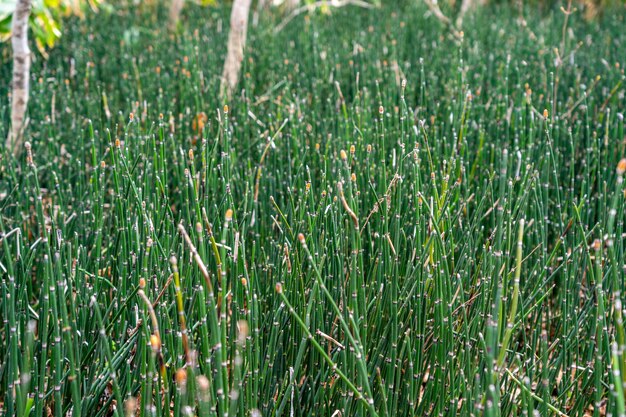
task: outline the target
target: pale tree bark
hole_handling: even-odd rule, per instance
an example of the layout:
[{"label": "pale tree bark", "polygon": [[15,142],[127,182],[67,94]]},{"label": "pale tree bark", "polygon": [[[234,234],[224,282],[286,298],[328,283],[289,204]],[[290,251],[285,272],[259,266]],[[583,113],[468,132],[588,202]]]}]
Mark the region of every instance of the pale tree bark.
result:
[{"label": "pale tree bark", "polygon": [[30,51],[28,43],[28,25],[31,8],[31,0],[18,0],[12,20],[12,39],[13,61],[12,92],[11,123],[11,128],[6,143],[6,147],[16,155],[19,153],[23,139],[23,133],[25,125],[25,118],[29,95],[30,61]]},{"label": "pale tree bark", "polygon": [[238,82],[243,59],[243,54],[246,41],[249,11],[251,4],[251,0],[234,0],[230,20],[230,28],[228,40],[227,53],[224,65],[221,84],[221,94],[230,99],[235,88]]},{"label": "pale tree bark", "polygon": [[257,5],[254,11],[253,16],[252,23],[254,27],[257,27],[259,20],[260,13],[264,11],[267,7],[268,3],[267,0],[258,0]]},{"label": "pale tree bark", "polygon": [[169,26],[170,30],[175,30],[177,27],[180,18],[180,14],[184,4],[184,0],[172,0],[169,11]]},{"label": "pale tree bark", "polygon": [[286,0],[285,3],[288,11],[291,11],[295,9],[300,6],[300,0]]},{"label": "pale tree bark", "polygon": [[463,25],[463,20],[465,16],[465,15],[473,6],[473,0],[462,0],[461,7],[458,15],[456,19],[456,24],[457,28],[461,29]]}]

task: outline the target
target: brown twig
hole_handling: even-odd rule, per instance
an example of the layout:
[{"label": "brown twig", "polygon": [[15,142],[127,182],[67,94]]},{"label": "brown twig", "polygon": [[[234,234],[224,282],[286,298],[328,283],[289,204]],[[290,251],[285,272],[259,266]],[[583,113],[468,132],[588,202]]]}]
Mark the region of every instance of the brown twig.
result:
[{"label": "brown twig", "polygon": [[213,294],[213,289],[208,270],[206,266],[199,255],[195,246],[191,240],[184,227],[182,224],[179,224],[178,229],[180,233],[183,237],[192,254],[194,260],[201,272],[205,280],[208,290]]},{"label": "brown twig", "polygon": [[458,30],[458,29],[452,21],[452,20],[445,15],[435,0],[424,0],[431,13],[445,26],[447,27],[455,38],[459,40],[463,38],[462,32]]}]

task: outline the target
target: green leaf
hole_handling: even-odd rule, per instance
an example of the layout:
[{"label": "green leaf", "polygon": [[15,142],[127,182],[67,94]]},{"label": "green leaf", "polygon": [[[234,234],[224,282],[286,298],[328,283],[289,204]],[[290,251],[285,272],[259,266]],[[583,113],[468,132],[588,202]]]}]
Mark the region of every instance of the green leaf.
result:
[{"label": "green leaf", "polygon": [[12,16],[8,16],[0,20],[0,37],[4,35],[8,36],[11,32],[11,28]]},{"label": "green leaf", "polygon": [[28,417],[30,415],[32,408],[34,404],[34,400],[32,397],[28,397],[26,401],[26,405],[24,411],[24,417]]}]

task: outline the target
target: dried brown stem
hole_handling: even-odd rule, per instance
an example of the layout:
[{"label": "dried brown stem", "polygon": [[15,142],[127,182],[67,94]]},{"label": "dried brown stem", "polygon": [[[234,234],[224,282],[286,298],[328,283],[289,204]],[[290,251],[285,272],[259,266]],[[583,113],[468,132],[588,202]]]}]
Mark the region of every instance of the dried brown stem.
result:
[{"label": "dried brown stem", "polygon": [[353,221],[356,229],[359,230],[359,221],[357,216],[354,212],[349,206],[345,198],[343,191],[343,186],[341,182],[337,183],[338,194],[339,192],[339,197],[344,208]]},{"label": "dried brown stem", "polygon": [[192,254],[194,260],[201,272],[205,280],[208,290],[213,294],[213,289],[211,281],[208,270],[206,266],[199,255],[197,250],[186,231],[183,225],[179,223],[178,229],[180,233],[183,237]]}]

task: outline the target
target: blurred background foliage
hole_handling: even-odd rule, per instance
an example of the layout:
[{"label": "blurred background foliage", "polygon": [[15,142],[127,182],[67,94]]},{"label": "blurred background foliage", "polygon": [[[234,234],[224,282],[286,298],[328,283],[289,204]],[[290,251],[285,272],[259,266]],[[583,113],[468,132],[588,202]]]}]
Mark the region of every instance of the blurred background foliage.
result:
[{"label": "blurred background foliage", "polygon": [[[40,54],[46,59],[46,50],[53,47],[62,34],[62,19],[72,16],[83,19],[86,13],[113,13],[117,10],[124,10],[131,6],[158,7],[168,8],[170,2],[161,0],[33,0],[30,20],[33,40]],[[509,4],[511,8],[520,9],[527,7],[532,7],[546,13],[557,8],[566,7],[566,1],[551,0],[472,0],[472,8],[481,7],[489,3],[501,5]],[[572,5],[588,20],[599,18],[607,10],[626,7],[626,0],[575,0]],[[255,0],[253,10],[261,8],[272,13],[286,13],[292,8],[299,6],[313,6],[326,2],[315,0]],[[0,0],[0,42],[10,39],[12,14],[17,0]],[[461,7],[462,0],[444,0],[438,3],[443,12],[452,16],[456,14]],[[409,3],[422,0],[366,0],[373,5],[391,2],[401,7]],[[232,3],[232,0],[191,0],[194,3],[206,6]],[[328,5],[324,7],[315,7],[310,9],[322,13],[330,13],[332,6],[340,3],[344,0],[327,0]]]},{"label": "blurred background foliage", "polygon": [[[72,15],[83,18],[86,12],[96,12],[104,7],[110,9],[113,7],[114,2],[108,5],[104,5],[104,0],[33,0],[30,21],[34,41],[40,53],[45,56],[47,48],[53,47],[62,34],[61,23],[62,19]],[[17,0],[0,0],[0,40],[5,41],[10,37],[11,29],[12,16]]]}]

